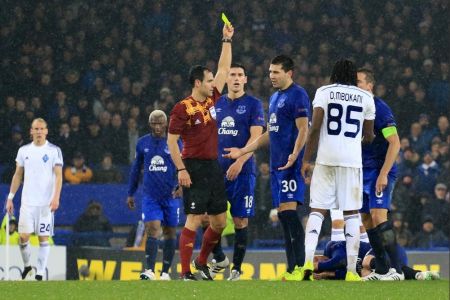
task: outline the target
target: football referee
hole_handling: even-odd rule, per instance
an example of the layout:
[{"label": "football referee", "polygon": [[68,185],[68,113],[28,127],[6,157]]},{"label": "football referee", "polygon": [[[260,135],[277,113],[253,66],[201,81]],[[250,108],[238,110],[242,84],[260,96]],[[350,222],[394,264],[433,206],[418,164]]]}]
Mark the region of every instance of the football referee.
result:
[{"label": "football referee", "polygon": [[[184,210],[187,216],[186,222],[179,240],[179,247],[180,259],[182,267],[181,278],[187,281],[196,279],[190,270],[190,261],[192,256],[196,233],[202,222],[202,218],[206,212],[209,216],[210,224],[204,234],[200,254],[193,264],[204,280],[212,280],[207,263],[208,256],[214,247],[219,241],[226,222],[227,200],[221,167],[218,162],[218,135],[214,105],[224,87],[232,59],[231,43],[234,30],[231,25],[225,25],[223,29],[222,48],[219,60],[217,73],[214,78],[212,71],[203,66],[195,66],[190,69],[189,80],[192,90],[191,95],[176,104],[170,115],[168,139],[168,145],[170,153],[177,169],[179,183],[183,188]],[[183,148],[181,155],[177,143],[181,136]]]}]

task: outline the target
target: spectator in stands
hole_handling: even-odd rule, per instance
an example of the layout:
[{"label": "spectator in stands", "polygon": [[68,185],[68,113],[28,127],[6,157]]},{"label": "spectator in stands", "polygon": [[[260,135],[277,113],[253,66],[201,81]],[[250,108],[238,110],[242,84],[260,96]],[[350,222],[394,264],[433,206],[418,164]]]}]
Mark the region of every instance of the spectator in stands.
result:
[{"label": "spectator in stands", "polygon": [[75,110],[77,115],[80,116],[81,121],[81,125],[85,128],[86,124],[87,126],[87,121],[90,120],[94,119],[93,111],[92,110],[92,106],[89,102],[87,98],[83,96],[78,99],[78,101]]},{"label": "spectator in stands", "polygon": [[112,154],[115,161],[120,164],[124,164],[128,163],[129,146],[128,139],[128,134],[126,129],[122,125],[122,118],[119,113],[115,113],[112,118],[111,125],[110,129],[105,132],[105,138],[107,145],[114,145],[114,147],[111,147],[110,151]]},{"label": "spectator in stands", "polygon": [[401,175],[399,179],[396,183],[393,193],[392,202],[392,210],[401,214],[407,222],[414,221],[416,217],[420,215],[420,210],[421,206],[412,204],[418,201],[415,194],[417,193],[411,174],[407,173]]},{"label": "spectator in stands", "polygon": [[434,218],[431,216],[427,216],[423,218],[422,226],[422,230],[416,234],[412,243],[413,246],[426,249],[436,247],[443,247],[448,246],[448,239],[443,232],[439,230],[434,227]]},{"label": "spectator in stands", "polygon": [[410,174],[414,177],[416,175],[417,171],[417,167],[419,163],[420,157],[412,148],[406,148],[403,152],[403,154],[399,157],[398,166],[399,170],[399,174]]},{"label": "spectator in stands", "polygon": [[15,171],[16,167],[15,159],[18,149],[25,144],[25,140],[23,138],[23,132],[20,126],[17,125],[12,128],[11,137],[7,141],[0,149],[1,153],[0,158],[1,156],[0,162],[2,162],[6,167],[3,172],[1,181],[5,183],[10,183],[12,177]]},{"label": "spectator in stands", "polygon": [[419,116],[418,122],[420,125],[421,126],[423,139],[425,140],[427,145],[429,145],[431,142],[435,133],[435,129],[431,127],[429,120],[429,115],[425,114],[426,113],[421,113]]},{"label": "spectator in stands", "polygon": [[122,175],[120,171],[113,163],[113,158],[111,153],[107,152],[103,155],[103,157],[102,161],[99,167],[95,169],[94,175],[93,182],[98,183],[120,183],[122,180]]},{"label": "spectator in stands", "polygon": [[416,180],[417,184],[417,188],[419,191],[428,192],[429,194],[433,194],[433,189],[437,182],[437,178],[439,174],[439,168],[438,164],[434,161],[430,151],[427,151],[424,155],[422,164],[418,166],[417,171],[417,178]]},{"label": "spectator in stands", "polygon": [[83,146],[83,153],[86,153],[87,160],[89,164],[98,164],[101,162],[103,154],[108,146],[104,138],[101,134],[101,129],[99,125],[95,120],[90,120],[92,121],[88,121],[88,129],[86,138],[86,142]]},{"label": "spectator in stands", "polygon": [[41,98],[39,97],[32,97],[31,100],[31,109],[36,117],[42,117],[46,116],[46,113],[42,104]]},{"label": "spectator in stands", "polygon": [[271,203],[272,203],[270,183],[270,171],[269,164],[265,162],[259,163],[258,171],[258,175],[256,180],[255,195],[255,199],[256,203],[254,221],[250,222],[249,228],[251,232],[251,236],[255,238],[260,236],[263,231],[271,229],[268,222],[268,218],[270,211],[272,207]]},{"label": "spectator in stands", "polygon": [[437,123],[437,128],[435,136],[437,136],[439,137],[441,141],[446,141],[448,136],[450,135],[450,131],[449,122],[447,116],[440,116]]},{"label": "spectator in stands", "polygon": [[[441,61],[439,68],[439,73],[438,77],[431,81],[428,92],[434,111],[440,114],[443,112],[447,111],[450,103],[450,90],[449,75],[449,71],[448,56],[446,61]],[[447,52],[449,50],[447,47]]]},{"label": "spectator in stands", "polygon": [[102,233],[112,233],[112,227],[108,219],[103,213],[102,207],[100,203],[94,200],[92,200],[88,205],[85,211],[77,220],[73,226],[74,233],[81,233],[81,235],[75,235],[73,243],[77,246],[95,246],[110,247],[109,236],[107,235],[102,235]]},{"label": "spectator in stands", "polygon": [[26,103],[24,99],[18,98],[16,102],[16,108],[12,115],[8,117],[11,118],[13,124],[20,126],[22,129],[29,128],[29,121],[27,120],[26,113]]},{"label": "spectator in stands", "polygon": [[413,236],[412,233],[408,230],[407,226],[408,224],[404,222],[402,214],[398,213],[395,213],[392,218],[394,232],[396,236],[396,240],[399,245],[403,247],[408,247],[412,241]]},{"label": "spectator in stands", "polygon": [[52,120],[56,119],[59,115],[60,108],[64,107],[68,107],[67,96],[65,92],[61,90],[60,90],[56,92],[55,98],[55,102],[49,106],[48,117],[51,121]]},{"label": "spectator in stands", "polygon": [[80,152],[76,152],[73,157],[72,162],[72,166],[67,166],[64,171],[64,178],[68,183],[73,184],[87,183],[91,181],[93,174],[92,170],[87,166],[86,167],[85,162],[84,155]]},{"label": "spectator in stands", "polygon": [[136,120],[133,118],[129,118],[127,124],[128,133],[129,157],[129,163],[133,162],[135,157],[136,152],[136,148],[137,142],[139,138],[139,131],[138,129]]},{"label": "spectator in stands", "polygon": [[420,154],[422,154],[428,149],[430,140],[427,140],[425,136],[423,135],[421,126],[418,122],[414,122],[410,127],[410,134],[409,139],[411,146],[414,150]]},{"label": "spectator in stands", "polygon": [[72,114],[69,119],[70,131],[72,137],[76,140],[78,144],[84,144],[85,140],[85,133],[81,127],[81,120],[80,115],[76,114]]},{"label": "spectator in stands", "polygon": [[422,220],[426,216],[433,216],[435,220],[434,224],[436,229],[443,230],[445,226],[449,221],[449,217],[448,204],[445,199],[447,192],[447,186],[443,183],[437,183],[434,189],[434,197],[430,197],[423,207],[422,212]]},{"label": "spectator in stands", "polygon": [[66,158],[67,157],[73,157],[74,153],[75,153],[78,142],[75,138],[72,137],[71,130],[69,124],[66,122],[64,122],[59,125],[59,132],[55,139],[55,143],[60,147]]}]

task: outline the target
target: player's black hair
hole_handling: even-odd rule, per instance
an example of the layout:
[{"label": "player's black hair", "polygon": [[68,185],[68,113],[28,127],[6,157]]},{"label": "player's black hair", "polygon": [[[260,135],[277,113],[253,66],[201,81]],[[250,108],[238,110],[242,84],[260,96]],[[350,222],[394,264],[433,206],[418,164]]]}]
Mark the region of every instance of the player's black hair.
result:
[{"label": "player's black hair", "polygon": [[231,68],[239,68],[243,69],[244,73],[244,75],[246,75],[246,71],[245,67],[241,64],[237,63],[232,63],[230,67]]},{"label": "player's black hair", "polygon": [[285,55],[279,55],[272,59],[271,64],[276,65],[281,65],[282,69],[286,72],[291,71],[294,69],[294,61],[289,57]]},{"label": "player's black hair", "polygon": [[351,60],[345,59],[339,59],[335,64],[332,71],[330,78],[330,82],[333,83],[337,83],[347,85],[351,85],[356,86],[357,84],[357,72],[356,68],[354,64]]},{"label": "player's black hair", "polygon": [[189,72],[189,82],[192,89],[195,85],[195,80],[198,80],[203,81],[204,77],[204,72],[207,71],[211,72],[207,67],[199,65],[192,66]]},{"label": "player's black hair", "polygon": [[366,80],[368,83],[372,83],[374,86],[376,82],[375,78],[374,73],[372,70],[365,68],[360,68],[356,71],[359,73],[362,73],[366,75]]}]

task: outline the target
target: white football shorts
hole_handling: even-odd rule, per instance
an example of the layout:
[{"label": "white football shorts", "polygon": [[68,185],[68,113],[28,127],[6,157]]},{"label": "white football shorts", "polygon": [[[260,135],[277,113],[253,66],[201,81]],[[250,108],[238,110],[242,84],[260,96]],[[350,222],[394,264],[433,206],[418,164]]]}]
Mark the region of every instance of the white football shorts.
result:
[{"label": "white football shorts", "polygon": [[18,233],[34,233],[39,236],[53,236],[54,219],[54,215],[51,211],[49,205],[43,206],[32,206],[22,205],[20,209],[19,221],[18,228]]},{"label": "white football shorts", "polygon": [[359,210],[362,206],[362,192],[363,186],[362,169],[360,168],[329,166],[316,164],[312,175],[310,191],[310,207],[320,209],[338,209],[342,211]]}]

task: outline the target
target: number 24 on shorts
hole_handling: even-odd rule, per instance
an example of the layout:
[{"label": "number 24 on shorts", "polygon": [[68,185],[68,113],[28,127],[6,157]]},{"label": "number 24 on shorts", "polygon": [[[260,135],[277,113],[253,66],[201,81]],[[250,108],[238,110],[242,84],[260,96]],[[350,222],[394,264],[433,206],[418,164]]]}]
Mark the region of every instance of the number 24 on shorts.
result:
[{"label": "number 24 on shorts", "polygon": [[41,223],[39,228],[39,232],[42,233],[51,231],[50,230],[50,224],[47,224]]}]

